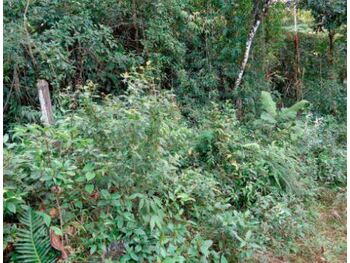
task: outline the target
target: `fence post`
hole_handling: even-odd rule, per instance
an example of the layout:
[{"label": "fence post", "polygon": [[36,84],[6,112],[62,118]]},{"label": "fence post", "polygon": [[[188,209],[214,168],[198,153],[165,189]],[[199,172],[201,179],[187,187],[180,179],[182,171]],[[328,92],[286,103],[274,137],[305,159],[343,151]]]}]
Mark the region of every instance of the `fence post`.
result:
[{"label": "fence post", "polygon": [[40,79],[42,80],[38,80],[37,85],[39,96],[40,103],[41,107],[42,117],[41,119],[44,125],[49,125],[53,124],[53,120],[52,107],[49,89],[49,85],[47,81]]}]

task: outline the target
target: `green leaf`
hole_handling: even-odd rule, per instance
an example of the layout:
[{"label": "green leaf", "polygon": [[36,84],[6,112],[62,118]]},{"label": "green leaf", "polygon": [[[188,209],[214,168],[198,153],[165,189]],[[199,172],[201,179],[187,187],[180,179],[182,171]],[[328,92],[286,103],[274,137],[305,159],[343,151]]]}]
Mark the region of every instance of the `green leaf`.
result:
[{"label": "green leaf", "polygon": [[294,111],[296,112],[305,108],[309,103],[307,100],[302,100],[296,103],[292,106],[287,109],[290,111]]},{"label": "green leaf", "polygon": [[82,208],[83,206],[83,205],[81,201],[77,201],[76,200],[75,205],[77,208]]},{"label": "green leaf", "polygon": [[89,184],[85,186],[85,191],[89,193],[90,195],[92,193],[94,189],[94,185],[93,184]]},{"label": "green leaf", "polygon": [[16,205],[13,203],[11,202],[6,204],[8,205],[6,206],[8,210],[12,213],[16,213]]},{"label": "green leaf", "polygon": [[267,112],[263,112],[260,117],[263,120],[271,124],[275,124],[277,122],[275,118],[268,113]]},{"label": "green leaf", "polygon": [[262,91],[261,95],[261,99],[262,109],[272,116],[273,118],[277,116],[276,105],[276,104],[273,100],[270,93],[265,91]]},{"label": "green leaf", "polygon": [[134,252],[130,252],[130,254],[129,254],[131,258],[135,260],[136,261],[140,260],[139,259],[139,258]]},{"label": "green leaf", "polygon": [[245,239],[248,240],[249,240],[252,235],[252,231],[250,230],[248,230],[245,236]]},{"label": "green leaf", "polygon": [[292,119],[296,118],[297,113],[305,108],[309,103],[308,101],[304,100],[303,100],[296,103],[292,106],[291,107],[282,109],[280,114],[281,118],[286,119]]},{"label": "green leaf", "polygon": [[168,258],[170,257],[166,258],[161,262],[166,263],[175,263],[176,261],[176,259],[172,258]]},{"label": "green leaf", "polygon": [[97,249],[97,246],[96,245],[92,245],[90,249],[90,253],[91,255],[95,253]]},{"label": "green leaf", "polygon": [[94,167],[94,164],[92,163],[88,163],[84,166],[83,171],[85,172],[89,172],[93,171]]},{"label": "green leaf", "polygon": [[181,193],[176,196],[180,199],[182,199],[180,200],[184,202],[191,201],[197,201],[188,194],[186,193]]},{"label": "green leaf", "polygon": [[107,190],[103,189],[102,191],[101,189],[101,196],[105,199],[106,199],[110,198],[110,194]]},{"label": "green leaf", "polygon": [[51,253],[52,249],[50,244],[50,240],[48,230],[45,226],[41,216],[36,212],[35,212],[29,207],[24,207],[24,213],[20,217],[21,228],[17,229],[17,234],[16,238],[17,240],[15,245],[17,254],[18,254],[17,258],[18,262],[39,263],[48,262],[46,263],[56,262],[54,255]]},{"label": "green leaf", "polygon": [[9,141],[9,136],[10,135],[6,134],[3,136],[3,142],[4,144],[7,143],[8,139]]},{"label": "green leaf", "polygon": [[46,225],[49,227],[51,223],[51,217],[45,213],[43,212],[37,212],[37,214],[39,214],[42,218]]},{"label": "green leaf", "polygon": [[260,145],[257,143],[250,143],[242,145],[243,148],[258,150],[260,149]]},{"label": "green leaf", "polygon": [[85,176],[87,180],[88,181],[89,181],[95,178],[96,174],[95,176],[95,173],[91,172],[89,172],[85,174]]},{"label": "green leaf", "polygon": [[123,222],[124,224],[123,218],[119,217],[117,220],[117,225],[118,229],[121,229],[123,226]]},{"label": "green leaf", "polygon": [[156,216],[152,215],[150,220],[150,224],[151,232],[155,226],[156,218]]},{"label": "green leaf", "polygon": [[200,248],[201,253],[206,257],[209,255],[209,248],[212,246],[213,242],[212,240],[208,240],[204,241]]},{"label": "green leaf", "polygon": [[51,228],[54,232],[55,234],[59,236],[63,236],[63,233],[61,229],[55,226],[51,226]]},{"label": "green leaf", "polygon": [[224,255],[222,255],[221,258],[220,263],[228,263],[228,262]]}]

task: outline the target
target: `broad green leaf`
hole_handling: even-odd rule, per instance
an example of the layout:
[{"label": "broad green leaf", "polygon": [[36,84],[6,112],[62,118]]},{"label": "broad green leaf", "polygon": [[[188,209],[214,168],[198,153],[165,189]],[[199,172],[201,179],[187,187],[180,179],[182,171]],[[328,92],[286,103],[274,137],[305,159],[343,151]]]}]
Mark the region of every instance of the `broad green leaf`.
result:
[{"label": "broad green leaf", "polygon": [[209,255],[209,248],[212,246],[213,242],[212,240],[207,240],[203,242],[200,248],[201,253],[206,257]]},{"label": "broad green leaf", "polygon": [[83,207],[83,205],[81,201],[76,201],[75,204],[76,207],[81,208]]},{"label": "broad green leaf", "polygon": [[96,245],[92,245],[90,248],[90,255],[94,254],[96,252],[97,248],[97,246]]},{"label": "broad green leaf", "polygon": [[152,231],[155,225],[156,220],[156,216],[152,215],[150,221],[150,225],[151,231]]},{"label": "broad green leaf", "polygon": [[296,103],[292,106],[291,107],[282,109],[280,114],[281,118],[286,119],[292,119],[296,118],[297,113],[305,108],[309,103],[308,101],[304,100],[303,100]]},{"label": "broad green leaf", "polygon": [[6,133],[3,137],[3,142],[4,144],[8,142],[9,139],[9,135],[7,134]]},{"label": "broad green leaf", "polygon": [[92,193],[94,189],[94,185],[93,184],[89,184],[85,186],[85,191],[89,193],[90,195]]},{"label": "broad green leaf", "polygon": [[51,226],[51,228],[54,232],[55,234],[59,236],[63,236],[63,233],[61,229],[55,226]]},{"label": "broad green leaf", "polygon": [[86,176],[87,181],[89,181],[95,178],[96,174],[95,176],[95,173],[91,172],[87,172],[85,176]]},{"label": "broad green leaf", "polygon": [[228,263],[228,262],[224,255],[222,255],[221,258],[220,263]]},{"label": "broad green leaf", "polygon": [[8,210],[12,213],[16,213],[16,205],[14,203],[10,202],[11,203],[7,203],[6,206]]},{"label": "broad green leaf", "polygon": [[51,223],[51,217],[45,213],[43,212],[38,211],[37,214],[39,214],[42,218],[46,225],[49,227]]},{"label": "broad green leaf", "polygon": [[84,166],[83,171],[85,172],[89,172],[93,171],[94,167],[94,164],[92,163],[88,163]]},{"label": "broad green leaf", "polygon": [[101,196],[105,199],[106,199],[110,198],[110,194],[107,190],[103,189],[102,191],[101,189]]}]

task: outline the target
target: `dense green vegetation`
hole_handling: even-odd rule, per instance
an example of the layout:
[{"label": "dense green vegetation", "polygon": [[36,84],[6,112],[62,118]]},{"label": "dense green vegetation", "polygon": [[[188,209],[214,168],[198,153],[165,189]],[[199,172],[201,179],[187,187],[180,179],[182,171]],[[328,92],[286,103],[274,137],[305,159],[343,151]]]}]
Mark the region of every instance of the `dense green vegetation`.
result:
[{"label": "dense green vegetation", "polygon": [[[343,262],[346,249],[344,238],[344,207],[346,188],[346,29],[346,0],[337,0],[329,3],[321,0],[301,1],[293,14],[293,2],[196,0],[120,1],[116,0],[10,1],[4,3],[4,209],[4,257],[7,262],[55,262],[60,258],[66,262],[306,262]],[[55,123],[50,126],[41,125],[36,81],[46,79],[50,84]],[[262,19],[253,41],[241,84],[235,88],[252,26],[258,19]],[[337,249],[324,237],[325,233],[337,237]],[[266,3],[270,6],[264,15]]]}]

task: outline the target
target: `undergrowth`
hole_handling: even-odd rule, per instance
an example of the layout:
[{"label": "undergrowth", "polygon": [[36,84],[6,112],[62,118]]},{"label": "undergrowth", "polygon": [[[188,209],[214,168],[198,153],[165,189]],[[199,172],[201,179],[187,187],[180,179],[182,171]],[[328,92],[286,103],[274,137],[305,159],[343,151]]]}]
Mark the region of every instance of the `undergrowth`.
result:
[{"label": "undergrowth", "polygon": [[[261,117],[244,124],[237,120],[232,104],[213,104],[191,110],[189,118],[183,117],[172,92],[157,91],[149,81],[128,78],[129,88],[125,96],[99,96],[95,93],[96,85],[91,83],[72,96],[70,92],[60,93],[60,107],[56,112],[56,124],[50,127],[45,127],[35,124],[17,125],[9,135],[5,135],[4,164],[5,204],[5,247],[10,246],[19,236],[17,230],[23,226],[15,218],[29,206],[38,211],[44,222],[60,236],[69,255],[68,262],[206,262],[248,262],[272,250],[286,255],[299,252],[297,241],[310,234],[311,228],[308,224],[309,213],[304,204],[316,201],[320,183],[333,187],[345,185],[345,127],[330,116],[319,118],[310,113],[306,101],[279,111],[270,94],[262,93],[260,106]],[[19,253],[15,246],[10,255],[15,263]],[[71,109],[73,103],[76,110]]]}]

